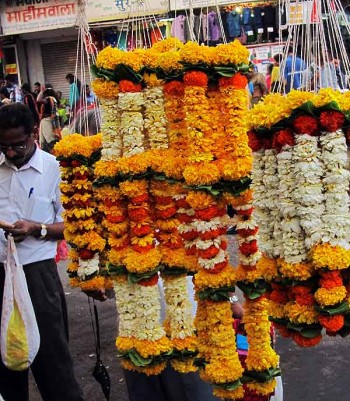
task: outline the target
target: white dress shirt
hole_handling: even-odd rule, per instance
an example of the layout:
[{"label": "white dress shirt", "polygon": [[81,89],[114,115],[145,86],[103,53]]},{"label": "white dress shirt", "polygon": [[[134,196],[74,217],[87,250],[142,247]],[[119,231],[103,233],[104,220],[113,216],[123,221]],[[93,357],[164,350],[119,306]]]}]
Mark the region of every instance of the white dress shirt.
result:
[{"label": "white dress shirt", "polygon": [[[18,169],[1,154],[0,157],[0,219],[10,223],[13,223],[19,220],[27,220],[45,224],[50,224],[63,221],[62,216],[63,209],[60,198],[61,194],[59,189],[60,177],[59,165],[55,157],[37,148],[34,154],[27,164]],[[42,240],[29,236],[23,241],[17,244],[17,248],[21,264],[27,264],[44,260],[55,257],[57,244],[56,241],[46,240]],[[5,262],[7,254],[7,241],[4,235],[4,231],[0,228],[0,262]]]}]

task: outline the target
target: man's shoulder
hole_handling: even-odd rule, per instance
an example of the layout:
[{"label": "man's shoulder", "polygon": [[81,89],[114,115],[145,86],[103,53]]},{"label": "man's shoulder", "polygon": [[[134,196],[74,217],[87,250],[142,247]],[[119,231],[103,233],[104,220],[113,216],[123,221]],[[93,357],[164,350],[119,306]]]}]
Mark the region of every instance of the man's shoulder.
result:
[{"label": "man's shoulder", "polygon": [[56,158],[52,155],[40,149],[38,149],[41,155],[43,162],[43,164],[44,168],[49,166],[50,167],[59,167],[59,163]]}]

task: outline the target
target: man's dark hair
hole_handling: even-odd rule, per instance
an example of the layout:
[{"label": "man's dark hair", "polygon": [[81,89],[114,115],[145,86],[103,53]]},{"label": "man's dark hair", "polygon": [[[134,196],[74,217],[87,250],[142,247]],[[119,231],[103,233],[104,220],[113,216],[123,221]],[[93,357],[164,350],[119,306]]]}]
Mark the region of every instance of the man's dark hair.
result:
[{"label": "man's dark hair", "polygon": [[40,82],[36,82],[35,81],[34,86],[39,86],[40,88],[41,84]]},{"label": "man's dark hair", "polygon": [[2,94],[7,98],[11,97],[9,95],[8,89],[4,87],[3,87],[1,88],[0,89],[0,94]]},{"label": "man's dark hair", "polygon": [[279,53],[277,55],[276,53],[273,57],[274,59],[277,63],[281,63],[283,56],[283,55]]},{"label": "man's dark hair", "polygon": [[21,88],[21,89],[27,91],[25,92],[31,93],[31,89],[29,84],[28,83],[24,83]]},{"label": "man's dark hair", "polygon": [[9,105],[6,105],[0,108],[0,136],[3,131],[15,128],[24,127],[26,135],[30,135],[33,133],[34,125],[34,121],[30,109],[26,106],[22,104],[18,103],[14,103]]},{"label": "man's dark hair", "polygon": [[45,86],[46,89],[53,89],[53,85],[50,83],[46,83]]}]

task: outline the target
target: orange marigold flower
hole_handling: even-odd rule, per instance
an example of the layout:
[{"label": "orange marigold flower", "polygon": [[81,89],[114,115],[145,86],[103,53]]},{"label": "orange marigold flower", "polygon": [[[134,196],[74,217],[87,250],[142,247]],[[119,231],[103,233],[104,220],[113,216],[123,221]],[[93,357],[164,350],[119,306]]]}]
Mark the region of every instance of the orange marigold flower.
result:
[{"label": "orange marigold flower", "polygon": [[292,146],[296,145],[295,144],[294,134],[292,130],[287,128],[287,129],[280,130],[275,133],[273,137],[273,148],[274,148],[279,151],[281,150],[283,146],[287,145]]},{"label": "orange marigold flower", "polygon": [[224,270],[227,266],[228,265],[228,261],[226,260],[220,263],[215,264],[214,268],[206,270],[208,273],[217,274]]},{"label": "orange marigold flower", "polygon": [[280,304],[285,304],[289,301],[288,296],[286,291],[273,290],[270,294],[270,300]]},{"label": "orange marigold flower", "polygon": [[298,332],[294,332],[292,335],[292,337],[295,343],[300,346],[303,347],[311,347],[317,345],[322,339],[322,335],[319,335],[313,338],[307,338],[303,336],[299,333]]},{"label": "orange marigold flower", "polygon": [[258,250],[258,245],[257,240],[252,240],[254,241],[247,242],[240,245],[239,248],[240,252],[244,255],[250,255],[257,252]]},{"label": "orange marigold flower", "polygon": [[304,286],[293,286],[291,290],[293,295],[299,296],[303,296],[310,293],[311,291],[312,290],[308,287]]},{"label": "orange marigold flower", "polygon": [[144,279],[138,282],[139,285],[144,286],[152,286],[157,284],[159,277],[158,273],[156,273],[156,274],[151,277],[152,278]]},{"label": "orange marigold flower", "polygon": [[154,248],[154,245],[152,244],[148,244],[144,246],[142,246],[135,244],[136,245],[132,245],[133,250],[140,253],[146,253],[150,251],[150,250]]},{"label": "orange marigold flower", "polygon": [[196,210],[195,212],[195,216],[199,219],[208,221],[219,215],[218,214],[219,210],[217,206],[213,205],[204,209]]},{"label": "orange marigold flower", "polygon": [[182,82],[173,80],[175,81],[170,81],[165,83],[164,86],[164,92],[166,95],[179,96],[183,96],[184,94],[184,85]]},{"label": "orange marigold flower", "polygon": [[165,209],[161,210],[157,210],[155,214],[156,214],[156,218],[160,218],[161,219],[166,220],[172,217],[176,214],[177,210],[176,206],[175,205],[171,205],[171,206]]},{"label": "orange marigold flower", "polygon": [[198,71],[190,71],[185,73],[183,79],[185,84],[191,86],[198,86],[203,87],[207,86],[208,82],[208,77],[204,72]]},{"label": "orange marigold flower", "polygon": [[333,333],[339,331],[344,325],[344,316],[342,315],[326,316],[320,315],[318,318],[319,322],[326,330],[331,332]]},{"label": "orange marigold flower", "polygon": [[322,111],[320,115],[320,124],[321,128],[328,132],[334,132],[341,128],[342,128],[343,125],[345,121],[345,117],[343,113],[338,111],[334,111],[326,110],[327,111]]},{"label": "orange marigold flower", "polygon": [[136,207],[134,208],[129,208],[128,212],[129,216],[132,221],[139,222],[145,219],[149,216],[149,210],[143,207]]},{"label": "orange marigold flower", "polygon": [[198,232],[196,231],[192,230],[190,231],[181,233],[180,236],[186,241],[191,241],[195,239],[198,236]]},{"label": "orange marigold flower", "polygon": [[198,250],[198,256],[204,259],[211,259],[215,257],[218,253],[220,250],[221,249],[214,247],[216,246],[210,246],[210,247],[204,250]]},{"label": "orange marigold flower", "polygon": [[320,272],[321,277],[319,282],[320,286],[321,286],[326,289],[331,289],[335,287],[339,287],[343,285],[343,280],[341,276],[340,271],[334,270],[336,271],[330,271]]},{"label": "orange marigold flower", "polygon": [[303,134],[316,135],[319,131],[318,121],[314,117],[307,115],[304,115],[296,117],[292,124],[296,133],[299,134]]},{"label": "orange marigold flower", "polygon": [[151,233],[152,231],[152,227],[149,225],[137,225],[131,229],[131,230],[132,235],[139,236],[137,237],[142,237],[146,235]]},{"label": "orange marigold flower", "polygon": [[237,232],[238,235],[243,238],[247,238],[247,237],[256,235],[258,233],[259,229],[259,227],[258,226],[253,229],[238,229]]},{"label": "orange marigold flower", "polygon": [[295,300],[299,305],[304,306],[312,306],[314,303],[315,302],[313,294],[309,293],[308,294],[298,295],[295,296]]},{"label": "orange marigold flower", "polygon": [[219,79],[219,86],[222,87],[226,87],[231,86],[235,88],[233,89],[245,89],[248,83],[246,76],[240,73],[237,73],[231,77],[223,77]]},{"label": "orange marigold flower", "polygon": [[149,195],[147,193],[131,198],[130,199],[131,203],[134,205],[140,205],[144,202],[148,201],[149,199]]},{"label": "orange marigold flower", "polygon": [[131,81],[127,80],[121,80],[119,83],[119,87],[120,91],[125,93],[128,92],[141,92],[142,90],[142,86],[141,84],[137,84]]}]

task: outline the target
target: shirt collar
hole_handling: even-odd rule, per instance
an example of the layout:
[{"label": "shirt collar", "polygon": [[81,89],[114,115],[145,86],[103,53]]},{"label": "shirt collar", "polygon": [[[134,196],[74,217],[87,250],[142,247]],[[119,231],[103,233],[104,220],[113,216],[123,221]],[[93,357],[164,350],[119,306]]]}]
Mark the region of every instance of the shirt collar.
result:
[{"label": "shirt collar", "polygon": [[30,160],[23,166],[19,169],[12,163],[8,160],[6,158],[2,153],[0,156],[0,166],[4,164],[4,163],[9,167],[15,170],[25,170],[30,168],[34,168],[36,170],[40,173],[44,172],[43,171],[43,160],[42,156],[41,151],[38,147],[34,153]]}]

